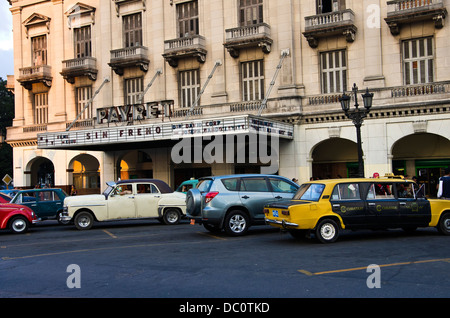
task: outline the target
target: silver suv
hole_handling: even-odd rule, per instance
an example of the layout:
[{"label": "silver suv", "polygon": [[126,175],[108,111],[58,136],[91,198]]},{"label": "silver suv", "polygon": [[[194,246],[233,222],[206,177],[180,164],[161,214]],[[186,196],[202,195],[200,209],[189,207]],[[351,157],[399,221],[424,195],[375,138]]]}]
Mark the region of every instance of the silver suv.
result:
[{"label": "silver suv", "polygon": [[223,229],[230,235],[236,236],[245,234],[251,225],[265,225],[263,208],[265,204],[277,202],[283,200],[290,200],[294,195],[299,187],[296,183],[284,177],[273,175],[249,174],[243,174],[241,175],[235,175],[217,176],[201,178],[196,188],[189,190],[186,197],[186,207],[187,217],[193,222],[201,224],[207,229],[212,232],[218,232]]}]

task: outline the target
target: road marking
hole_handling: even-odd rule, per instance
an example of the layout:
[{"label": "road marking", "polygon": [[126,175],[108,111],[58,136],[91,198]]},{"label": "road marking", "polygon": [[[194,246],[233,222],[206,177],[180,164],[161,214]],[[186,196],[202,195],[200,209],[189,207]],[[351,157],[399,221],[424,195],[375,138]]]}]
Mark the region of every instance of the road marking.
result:
[{"label": "road marking", "polygon": [[[363,267],[359,267],[343,269],[334,270],[318,272],[313,273],[306,270],[301,269],[297,271],[308,276],[315,276],[328,274],[337,273],[348,272],[352,271],[365,270],[367,269],[367,265]],[[439,259],[425,260],[419,261],[403,262],[387,264],[377,265],[380,267],[385,267],[402,266],[406,265],[419,264],[437,262],[450,262],[450,258],[446,258],[444,259]]]},{"label": "road marking", "polygon": [[110,236],[115,239],[118,237],[116,236],[110,232],[106,230],[103,230],[103,232],[104,232]]},{"label": "road marking", "polygon": [[201,232],[196,232],[197,234],[201,234],[201,235],[213,238],[220,240],[228,240],[225,238],[221,237],[214,235],[213,235],[209,233]]}]

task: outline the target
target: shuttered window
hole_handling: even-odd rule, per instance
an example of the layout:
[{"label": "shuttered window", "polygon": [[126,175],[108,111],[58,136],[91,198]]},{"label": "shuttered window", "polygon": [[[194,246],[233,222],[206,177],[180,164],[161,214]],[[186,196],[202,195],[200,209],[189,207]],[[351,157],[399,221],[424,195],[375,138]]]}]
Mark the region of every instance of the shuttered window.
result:
[{"label": "shuttered window", "polygon": [[177,10],[178,30],[180,38],[199,34],[199,23],[198,2],[196,1],[189,2],[183,3],[177,5]]},{"label": "shuttered window", "polygon": [[199,70],[191,70],[187,71],[182,71],[179,73],[180,93],[180,107],[191,107],[195,101],[200,91],[200,87]]},{"label": "shuttered window", "polygon": [[32,50],[32,58],[33,66],[47,65],[47,44],[46,37],[44,34],[43,36],[39,36],[31,38]]},{"label": "shuttered window", "polygon": [[239,3],[240,22],[240,26],[247,26],[255,24],[263,23],[263,0],[240,0]]},{"label": "shuttered window", "polygon": [[403,52],[403,65],[404,81],[405,85],[429,83],[434,81],[434,62],[433,37],[428,37],[426,38],[416,39],[404,41],[402,46]]},{"label": "shuttered window", "polygon": [[43,124],[48,123],[48,93],[46,92],[44,93],[35,93],[33,97],[34,97],[34,124]]},{"label": "shuttered window", "polygon": [[[84,87],[78,87],[76,90],[77,115],[81,113],[88,102],[92,96],[92,86],[88,86]],[[92,103],[88,108],[84,110],[84,111],[80,117],[80,119],[91,119],[92,117]]]},{"label": "shuttered window", "polygon": [[74,29],[74,43],[75,53],[74,51],[75,58],[79,58],[88,57],[92,56],[91,35],[91,28],[90,26],[87,26],[83,27]]},{"label": "shuttered window", "polygon": [[241,64],[242,84],[242,97],[243,101],[247,101],[262,100],[264,97],[264,66],[263,61],[259,60],[260,61],[256,61],[246,62]]},{"label": "shuttered window", "polygon": [[128,105],[132,105],[137,103],[143,91],[143,79],[144,78],[141,77],[137,78],[125,79],[124,83],[125,87],[125,104]]},{"label": "shuttered window", "polygon": [[341,50],[339,51],[327,52],[321,53],[320,57],[321,63],[321,79],[322,93],[326,94],[331,93],[344,92],[347,88],[347,71],[346,50]]},{"label": "shuttered window", "polygon": [[142,35],[142,16],[140,12],[135,14],[123,16],[123,29],[124,47],[143,46]]}]

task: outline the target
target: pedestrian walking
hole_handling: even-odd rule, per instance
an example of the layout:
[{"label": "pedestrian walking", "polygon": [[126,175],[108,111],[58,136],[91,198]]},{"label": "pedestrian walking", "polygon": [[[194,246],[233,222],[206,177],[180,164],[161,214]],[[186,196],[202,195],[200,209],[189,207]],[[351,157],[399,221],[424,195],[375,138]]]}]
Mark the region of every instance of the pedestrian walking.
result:
[{"label": "pedestrian walking", "polygon": [[445,175],[439,179],[439,181],[437,197],[441,199],[445,199],[450,200],[450,168],[446,168],[444,173]]}]

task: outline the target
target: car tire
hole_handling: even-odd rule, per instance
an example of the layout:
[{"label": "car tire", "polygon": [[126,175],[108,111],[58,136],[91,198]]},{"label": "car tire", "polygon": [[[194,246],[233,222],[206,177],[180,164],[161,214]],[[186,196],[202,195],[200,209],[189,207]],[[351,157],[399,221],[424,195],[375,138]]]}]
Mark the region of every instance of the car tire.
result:
[{"label": "car tire", "polygon": [[179,223],[180,219],[180,214],[178,210],[173,208],[169,208],[164,211],[163,220],[166,225],[174,225]]},{"label": "car tire", "polygon": [[186,195],[186,213],[191,216],[197,216],[201,214],[201,201],[202,197],[201,193],[198,189],[194,188],[188,191]]},{"label": "car tire", "polygon": [[92,227],[94,222],[94,218],[92,214],[88,212],[80,212],[75,216],[75,220],[74,221],[75,225],[78,230],[88,230]]},{"label": "car tire", "polygon": [[315,233],[317,239],[322,243],[332,243],[336,241],[339,235],[339,227],[335,221],[331,219],[325,219],[321,221],[320,221],[316,228]]},{"label": "car tire", "polygon": [[450,213],[446,213],[442,215],[437,226],[437,228],[440,234],[446,235],[450,235]]},{"label": "car tire", "polygon": [[16,216],[11,219],[9,223],[9,228],[13,233],[18,234],[24,233],[28,231],[29,227],[29,223],[27,219],[25,217],[21,216]]},{"label": "car tire", "polygon": [[232,236],[240,236],[245,235],[248,230],[250,226],[250,220],[248,216],[245,212],[238,210],[233,210],[227,215],[225,219],[224,228],[226,233]]}]

